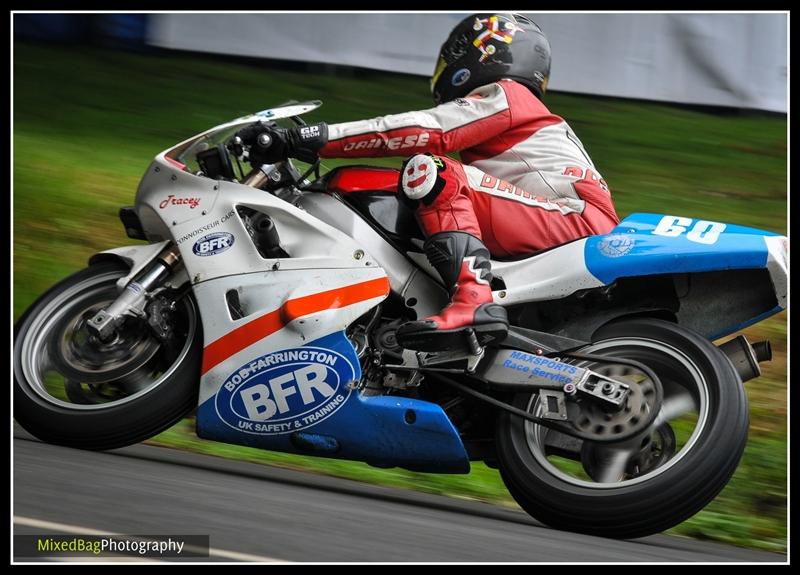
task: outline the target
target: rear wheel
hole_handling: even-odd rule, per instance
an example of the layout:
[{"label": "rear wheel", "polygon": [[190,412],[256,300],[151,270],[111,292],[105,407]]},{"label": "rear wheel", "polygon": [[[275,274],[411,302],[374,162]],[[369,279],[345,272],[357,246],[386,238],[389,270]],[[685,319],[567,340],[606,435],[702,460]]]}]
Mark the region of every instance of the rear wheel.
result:
[{"label": "rear wheel", "polygon": [[20,319],[15,328],[14,357],[14,417],[27,431],[46,442],[87,449],[112,449],[142,441],[169,427],[195,407],[198,393],[202,347],[202,330],[196,304],[190,294],[176,299],[160,298],[157,306],[149,308],[151,314],[156,312],[170,336],[157,339],[144,319],[128,318],[110,341],[99,341],[86,327],[88,319],[117,298],[116,282],[130,271],[124,264],[107,262],[89,267],[60,282],[37,300]]},{"label": "rear wheel", "polygon": [[[515,500],[531,515],[554,528],[620,538],[640,537],[666,530],[698,512],[720,492],[734,473],[746,444],[748,425],[747,401],[740,378],[726,357],[708,340],[682,327],[661,320],[635,319],[604,326],[581,352],[637,360],[654,371],[663,385],[663,404],[651,427],[636,437],[616,443],[600,443],[576,439],[506,413],[499,418],[497,432],[498,455],[502,478]],[[642,387],[651,385],[648,376],[626,365],[582,361],[574,363]],[[540,409],[538,395],[518,394],[514,404],[535,414]]]}]

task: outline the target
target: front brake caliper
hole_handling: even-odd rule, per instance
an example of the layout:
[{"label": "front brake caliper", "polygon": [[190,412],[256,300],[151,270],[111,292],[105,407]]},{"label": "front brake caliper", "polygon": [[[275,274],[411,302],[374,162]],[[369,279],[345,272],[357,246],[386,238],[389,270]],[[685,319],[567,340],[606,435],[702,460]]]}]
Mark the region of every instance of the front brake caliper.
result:
[{"label": "front brake caliper", "polygon": [[176,302],[162,295],[153,298],[146,307],[147,322],[151,330],[158,340],[163,342],[171,339],[173,335],[173,329],[174,321],[173,314],[177,307]]}]

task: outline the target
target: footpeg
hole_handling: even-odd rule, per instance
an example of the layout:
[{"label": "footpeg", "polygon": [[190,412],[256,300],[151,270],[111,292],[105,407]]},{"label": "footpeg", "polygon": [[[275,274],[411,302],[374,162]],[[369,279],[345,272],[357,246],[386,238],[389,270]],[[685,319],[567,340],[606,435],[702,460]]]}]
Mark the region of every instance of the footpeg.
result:
[{"label": "footpeg", "polygon": [[474,373],[478,364],[484,356],[485,352],[485,348],[479,344],[477,337],[474,330],[470,328],[466,333],[468,346],[470,350],[470,354],[467,358],[467,366],[466,371],[469,373]]},{"label": "footpeg", "polygon": [[436,352],[428,352],[416,351],[407,349],[403,351],[403,363],[399,365],[387,365],[386,368],[397,369],[422,370],[465,371],[469,373],[474,373],[485,354],[485,348],[479,347],[475,355],[465,350]]}]

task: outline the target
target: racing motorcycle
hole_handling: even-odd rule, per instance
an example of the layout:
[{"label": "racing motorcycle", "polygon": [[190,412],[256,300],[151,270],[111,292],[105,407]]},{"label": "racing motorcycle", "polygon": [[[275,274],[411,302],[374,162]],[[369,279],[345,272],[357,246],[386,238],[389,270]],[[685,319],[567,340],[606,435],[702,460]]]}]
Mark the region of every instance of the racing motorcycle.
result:
[{"label": "racing motorcycle", "polygon": [[506,307],[511,326],[504,341],[482,344],[466,330],[462,347],[429,353],[402,348],[396,336],[398,325],[440,311],[449,295],[422,251],[423,237],[412,212],[396,199],[397,170],[365,166],[340,166],[320,176],[319,161],[303,172],[290,160],[251,167],[237,131],[256,122],[304,122],[301,116],[322,104],[316,101],[281,106],[222,124],[158,154],[138,187],[135,206],[119,210],[128,237],[146,242],[96,253],[85,268],[52,287],[26,311],[14,328],[14,416],[25,429],[46,442],[93,450],[115,449],[150,438],[196,409],[196,433],[203,438],[254,447],[436,473],[468,473],[473,460],[498,469],[512,497],[533,517],[556,528],[626,539],[660,532],[694,515],[715,497],[734,473],[748,438],[748,407],[743,382],[760,375],[759,363],[771,358],[770,345],[737,336],[718,347],[712,342],[787,308],[787,237],[755,229],[667,214],[632,213],[607,235],[586,237],[519,259],[492,262],[494,301]]}]

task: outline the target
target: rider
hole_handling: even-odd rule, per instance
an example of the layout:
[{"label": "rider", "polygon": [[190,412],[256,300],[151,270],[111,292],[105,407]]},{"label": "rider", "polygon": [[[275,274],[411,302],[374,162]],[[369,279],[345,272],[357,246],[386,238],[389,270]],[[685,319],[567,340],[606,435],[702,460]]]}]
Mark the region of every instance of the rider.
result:
[{"label": "rider", "polygon": [[[423,249],[451,292],[451,303],[437,315],[403,325],[396,334],[405,348],[435,350],[457,346],[471,327],[481,343],[504,338],[509,326],[504,308],[492,302],[490,257],[513,257],[542,250],[589,235],[607,233],[619,222],[608,188],[577,137],[563,119],[551,113],[541,102],[547,86],[551,57],[549,42],[539,27],[528,18],[514,14],[475,14],[458,23],[442,46],[431,84],[435,108],[328,126],[324,123],[286,129],[258,126],[242,131],[244,142],[252,145],[251,160],[273,163],[288,156],[310,161],[320,157],[408,156],[401,169],[398,185],[400,197],[414,207],[426,240]],[[443,155],[460,151],[460,162]],[[267,130],[272,138],[255,137]]]}]

